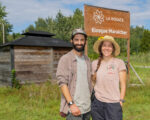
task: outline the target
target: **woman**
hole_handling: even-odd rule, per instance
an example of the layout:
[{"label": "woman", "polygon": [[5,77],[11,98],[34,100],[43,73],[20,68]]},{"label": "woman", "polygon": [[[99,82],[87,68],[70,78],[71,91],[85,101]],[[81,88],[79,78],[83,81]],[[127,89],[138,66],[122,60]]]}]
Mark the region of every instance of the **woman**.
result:
[{"label": "woman", "polygon": [[114,39],[113,37],[109,36],[104,36],[102,39],[98,40],[95,42],[93,47],[94,51],[100,55],[100,57],[96,60],[92,62],[92,68],[93,82],[95,82],[94,90],[95,92],[95,97],[93,103],[92,101],[92,106],[91,111],[93,120],[122,120],[122,107],[124,100],[126,89],[126,67],[124,63],[121,59],[115,58],[115,57],[119,55],[120,51],[120,48],[118,44]]}]

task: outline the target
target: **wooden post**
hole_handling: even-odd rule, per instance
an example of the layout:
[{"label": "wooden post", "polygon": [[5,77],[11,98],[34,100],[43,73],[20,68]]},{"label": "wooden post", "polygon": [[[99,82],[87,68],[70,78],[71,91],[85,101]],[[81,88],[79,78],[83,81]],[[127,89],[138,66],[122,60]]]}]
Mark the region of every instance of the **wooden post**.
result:
[{"label": "wooden post", "polygon": [[54,66],[53,68],[54,64],[53,66],[54,62],[54,57],[55,55],[54,54],[53,47],[51,47],[50,52],[50,77],[52,80],[53,77]]},{"label": "wooden post", "polygon": [[3,36],[3,45],[5,42],[5,31],[4,24],[2,22],[2,26]]},{"label": "wooden post", "polygon": [[[88,36],[86,42],[84,53],[87,56],[88,56]],[[85,22],[84,22],[84,31],[86,27]],[[84,18],[84,19],[86,19]],[[85,12],[85,11],[84,11]],[[84,14],[85,14],[85,13]],[[86,32],[86,31],[85,31]],[[88,35],[88,34],[87,34]]]},{"label": "wooden post", "polygon": [[88,56],[88,41],[86,41],[85,50],[85,55]]},{"label": "wooden post", "polygon": [[5,32],[4,23],[2,21],[0,24],[2,25],[2,29],[3,39],[3,45],[5,42]]},{"label": "wooden post", "polygon": [[[11,60],[11,73],[12,75],[12,70],[15,69],[15,64],[14,57],[15,59],[14,52],[14,46],[10,46],[10,50]],[[13,87],[13,84],[11,80],[11,87]],[[16,72],[15,75],[16,77]]]},{"label": "wooden post", "polygon": [[[132,63],[129,64],[131,68],[141,83],[143,86],[144,84],[144,83],[138,74],[135,70],[134,67],[130,64]],[[134,85],[136,85],[135,83]]]},{"label": "wooden post", "polygon": [[127,63],[128,70],[128,74],[127,79],[129,83],[130,77],[130,36],[127,40],[127,57],[128,65]]}]

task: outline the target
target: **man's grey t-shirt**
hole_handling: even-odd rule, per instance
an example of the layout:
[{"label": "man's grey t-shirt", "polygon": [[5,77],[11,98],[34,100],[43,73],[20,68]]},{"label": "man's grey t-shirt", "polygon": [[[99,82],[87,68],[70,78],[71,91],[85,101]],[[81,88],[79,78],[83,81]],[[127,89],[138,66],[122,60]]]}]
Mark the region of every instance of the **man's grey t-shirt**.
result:
[{"label": "man's grey t-shirt", "polygon": [[79,108],[81,112],[81,114],[83,114],[89,112],[91,109],[90,105],[91,107],[90,91],[87,78],[87,65],[85,61],[84,56],[80,57],[76,56],[77,62],[77,77],[76,86],[74,100],[75,103]]}]

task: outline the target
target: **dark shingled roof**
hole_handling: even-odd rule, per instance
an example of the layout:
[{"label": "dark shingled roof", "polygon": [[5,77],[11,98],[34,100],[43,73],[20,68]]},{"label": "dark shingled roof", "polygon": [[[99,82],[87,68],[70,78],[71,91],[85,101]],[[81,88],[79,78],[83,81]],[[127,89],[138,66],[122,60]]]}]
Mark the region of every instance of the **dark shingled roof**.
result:
[{"label": "dark shingled roof", "polygon": [[23,33],[22,35],[36,36],[50,37],[55,36],[55,34],[47,32],[41,31],[31,31],[29,32]]},{"label": "dark shingled roof", "polygon": [[16,45],[21,46],[40,46],[55,47],[72,47],[72,44],[70,42],[66,42],[66,41],[55,38],[52,38],[52,36],[56,35],[51,33],[40,31],[41,32],[37,31],[39,32],[35,31],[33,31],[31,32],[23,33],[24,36],[25,34],[25,36],[19,39],[15,40],[11,42],[5,43],[7,44],[2,45],[2,47],[7,46],[12,46]]}]

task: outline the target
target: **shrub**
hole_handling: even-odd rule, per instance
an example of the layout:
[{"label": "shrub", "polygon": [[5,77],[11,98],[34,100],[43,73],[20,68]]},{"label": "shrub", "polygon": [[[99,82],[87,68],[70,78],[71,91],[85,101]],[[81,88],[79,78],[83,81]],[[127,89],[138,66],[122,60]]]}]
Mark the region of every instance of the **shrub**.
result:
[{"label": "shrub", "polygon": [[21,84],[20,84],[19,80],[16,79],[16,74],[15,76],[16,72],[14,68],[11,72],[11,77],[12,87],[17,88],[17,89],[21,88]]}]

